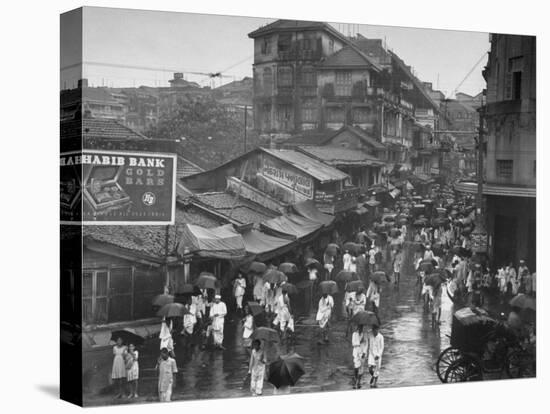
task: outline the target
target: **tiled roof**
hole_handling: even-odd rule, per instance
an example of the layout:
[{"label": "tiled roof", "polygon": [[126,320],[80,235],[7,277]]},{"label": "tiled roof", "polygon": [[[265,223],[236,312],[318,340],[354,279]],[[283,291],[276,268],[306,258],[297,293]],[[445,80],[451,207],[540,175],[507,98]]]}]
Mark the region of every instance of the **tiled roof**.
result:
[{"label": "tiled roof", "polygon": [[242,224],[258,223],[278,216],[279,214],[251,201],[241,197],[236,200],[236,195],[225,192],[211,192],[209,193],[196,194],[192,197],[205,206],[214,210],[218,213]]},{"label": "tiled roof", "polygon": [[178,155],[177,162],[177,179],[188,176],[204,171],[202,168],[190,161]]},{"label": "tiled roof", "polygon": [[[326,132],[304,132],[304,133],[293,136],[282,143],[284,145],[319,145],[323,142],[329,137]],[[331,137],[335,134],[331,133],[330,136]]]},{"label": "tiled roof", "polygon": [[[140,226],[136,225],[120,226],[86,225],[82,227],[82,233],[84,240],[104,243],[123,250],[130,254],[134,254],[147,257],[156,260],[164,258],[165,254],[165,248],[166,226]],[[174,254],[177,242],[181,234],[181,229],[183,224],[193,224],[208,228],[218,227],[222,223],[218,220],[216,220],[200,210],[194,207],[187,206],[183,208],[179,207],[176,210],[176,222],[177,226],[169,226],[168,250],[170,255]]]},{"label": "tiled roof", "polygon": [[303,153],[293,150],[260,148],[262,151],[289,164],[316,179],[322,183],[345,180],[348,176],[347,174],[341,171],[319,161]]},{"label": "tiled roof", "polygon": [[64,139],[78,139],[82,137],[85,139],[99,139],[122,140],[143,140],[147,139],[145,136],[127,127],[115,120],[111,119],[93,118],[84,117],[81,119],[69,120],[60,122],[61,136]]},{"label": "tiled roof", "polygon": [[384,162],[373,156],[361,151],[347,148],[319,146],[300,146],[299,149],[305,153],[314,157],[330,165],[336,166],[339,165],[370,165],[379,166],[384,165]]},{"label": "tiled roof", "polygon": [[340,68],[361,68],[372,67],[371,61],[363,54],[356,50],[350,46],[346,46],[333,54],[329,56],[318,65],[319,69],[324,69],[337,67]]}]

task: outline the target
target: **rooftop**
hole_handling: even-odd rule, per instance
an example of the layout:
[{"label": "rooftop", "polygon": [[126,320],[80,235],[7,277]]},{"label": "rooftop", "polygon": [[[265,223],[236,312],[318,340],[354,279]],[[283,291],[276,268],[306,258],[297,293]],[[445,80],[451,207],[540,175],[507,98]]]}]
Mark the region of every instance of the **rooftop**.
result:
[{"label": "rooftop", "polygon": [[316,179],[321,183],[325,183],[344,180],[348,178],[348,175],[341,171],[313,158],[303,153],[294,150],[261,148],[262,151],[289,164]]},{"label": "rooftop", "polygon": [[60,125],[62,139],[80,139],[81,137],[87,139],[99,139],[122,140],[144,140],[148,138],[117,121],[112,119],[93,118],[85,117],[81,119],[62,121]]},{"label": "rooftop", "polygon": [[371,60],[369,60],[365,54],[350,46],[347,46],[329,56],[321,62],[318,66],[320,69],[341,68],[354,68],[359,69],[368,68],[372,68],[373,64]]},{"label": "rooftop", "polygon": [[384,150],[385,146],[374,138],[369,135],[361,129],[353,126],[347,125],[337,131],[332,135],[326,138],[321,144],[325,144],[329,142],[340,134],[345,131],[349,131],[356,136],[362,141],[366,144],[378,150]]},{"label": "rooftop", "polygon": [[367,165],[380,166],[384,165],[384,162],[373,156],[361,151],[346,148],[319,146],[299,146],[299,150],[313,157],[330,165],[336,166],[341,165],[351,165],[360,166]]}]

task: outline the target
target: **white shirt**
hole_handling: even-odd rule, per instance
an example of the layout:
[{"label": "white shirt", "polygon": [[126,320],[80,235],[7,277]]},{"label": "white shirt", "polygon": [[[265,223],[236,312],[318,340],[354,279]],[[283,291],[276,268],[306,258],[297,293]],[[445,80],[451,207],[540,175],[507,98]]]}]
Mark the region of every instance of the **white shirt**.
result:
[{"label": "white shirt", "polygon": [[384,347],[384,337],[379,333],[375,336],[371,333],[369,333],[368,338],[368,352],[369,364],[374,361],[375,357],[382,358]]}]

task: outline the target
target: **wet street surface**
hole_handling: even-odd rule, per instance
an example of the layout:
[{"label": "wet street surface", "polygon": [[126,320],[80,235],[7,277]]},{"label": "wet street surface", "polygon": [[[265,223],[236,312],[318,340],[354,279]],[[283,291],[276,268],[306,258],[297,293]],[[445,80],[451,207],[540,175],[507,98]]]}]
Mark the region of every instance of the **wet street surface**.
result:
[{"label": "wet street surface", "polygon": [[[434,366],[440,352],[448,346],[452,314],[452,304],[444,292],[441,321],[441,325],[435,329],[431,327],[430,315],[424,311],[418,293],[413,265],[413,250],[406,245],[400,285],[383,282],[380,307],[381,332],[385,338],[385,347],[379,381],[379,388],[434,384],[440,384]],[[175,351],[179,371],[172,399],[177,400],[238,397],[249,396],[249,383],[245,382],[248,369],[248,354],[241,344],[242,329],[239,318],[229,315],[226,319],[224,345],[225,351],[203,350],[177,343]],[[318,344],[319,332],[313,314],[297,318],[294,341],[268,353],[273,358],[275,353],[296,352],[305,358],[306,373],[292,389],[292,393],[344,390],[352,390],[352,378],[353,372],[351,338],[346,336],[347,321],[333,320],[329,344]],[[158,339],[152,339],[140,348],[140,367],[139,398],[131,400],[113,400],[114,391],[108,387],[98,387],[110,374],[112,356],[110,348],[97,356],[95,369],[85,379],[85,389],[92,390],[102,389],[99,393],[85,392],[85,403],[95,405],[134,402],[158,401],[157,388],[156,359],[158,355]],[[275,388],[265,380],[264,385],[264,395],[272,395]],[[363,377],[364,389],[371,377],[366,373]]]}]

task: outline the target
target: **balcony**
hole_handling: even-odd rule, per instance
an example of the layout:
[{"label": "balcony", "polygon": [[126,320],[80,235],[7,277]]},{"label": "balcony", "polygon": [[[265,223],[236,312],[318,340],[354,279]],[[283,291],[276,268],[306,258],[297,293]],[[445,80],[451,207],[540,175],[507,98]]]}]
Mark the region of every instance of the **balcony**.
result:
[{"label": "balcony", "polygon": [[305,50],[307,49],[299,50],[292,49],[285,51],[279,51],[277,55],[279,60],[320,60],[322,56],[322,52],[319,50]]}]

